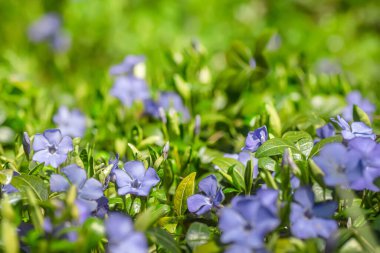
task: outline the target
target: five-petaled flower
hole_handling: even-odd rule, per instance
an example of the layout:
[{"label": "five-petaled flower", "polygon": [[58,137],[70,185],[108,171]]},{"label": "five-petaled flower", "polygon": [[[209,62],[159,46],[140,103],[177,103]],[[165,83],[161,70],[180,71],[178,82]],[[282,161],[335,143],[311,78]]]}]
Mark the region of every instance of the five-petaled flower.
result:
[{"label": "five-petaled flower", "polygon": [[53,120],[56,125],[57,123],[57,125],[61,132],[63,136],[67,135],[74,138],[75,137],[83,137],[84,133],[86,129],[86,119],[85,117],[79,110],[75,109],[71,111],[65,106],[61,106],[56,114],[54,115]]},{"label": "five-petaled flower", "polygon": [[314,194],[310,187],[300,187],[294,194],[294,201],[291,205],[291,215],[290,213],[291,230],[292,234],[297,237],[303,239],[319,237],[327,239],[338,229],[337,222],[331,219],[334,213],[337,208],[337,203],[334,201],[327,201],[319,203],[314,204]]},{"label": "five-petaled flower", "polygon": [[120,169],[116,169],[114,172],[116,176],[116,184],[118,188],[118,194],[123,195],[130,194],[140,196],[148,196],[150,189],[159,183],[160,179],[154,169],[150,167],[146,170],[142,161],[129,161],[124,164],[124,170]]},{"label": "five-petaled flower", "polygon": [[73,150],[73,146],[72,139],[68,136],[63,137],[59,129],[49,129],[45,130],[43,134],[36,134],[34,138],[33,145],[34,154],[33,156],[33,160],[41,163],[45,162],[45,165],[50,165],[56,168],[64,162],[66,161],[68,153]]},{"label": "five-petaled flower", "polygon": [[187,203],[189,211],[198,215],[204,214],[210,211],[213,207],[220,208],[220,205],[224,198],[224,195],[221,188],[218,185],[216,177],[214,175],[210,175],[200,181],[198,185],[199,190],[201,193],[190,196],[187,200]]},{"label": "five-petaled flower", "polygon": [[76,186],[77,190],[77,198],[80,203],[86,205],[91,212],[96,210],[98,205],[97,200],[103,196],[103,187],[101,183],[97,180],[93,178],[87,179],[86,171],[75,164],[73,164],[63,168],[61,171],[66,177],[59,174],[52,174],[50,178],[50,188],[52,192],[63,192],[67,191],[70,187],[70,183]]},{"label": "five-petaled flower", "polygon": [[108,240],[108,251],[111,253],[120,253],[124,252],[143,253],[148,253],[148,246],[146,238],[143,233],[135,231],[133,225],[132,220],[127,216],[120,213],[111,213],[105,223],[106,232]]},{"label": "five-petaled flower", "polygon": [[264,246],[264,239],[266,235],[277,227],[280,223],[280,222],[277,216],[277,200],[278,192],[274,190],[260,190],[256,196],[243,197],[241,196],[236,197],[232,200],[231,207],[223,208],[220,212],[219,227],[222,232],[221,239],[221,243],[238,245],[242,247],[251,249],[252,251],[261,250]]},{"label": "five-petaled flower", "polygon": [[130,107],[136,101],[143,101],[149,98],[150,95],[147,84],[144,80],[131,75],[132,76],[119,76],[115,79],[115,83],[111,89],[110,94],[115,97],[119,99],[125,106]]},{"label": "five-petaled flower", "polygon": [[243,150],[252,152],[256,152],[259,147],[266,141],[268,140],[268,132],[266,126],[264,126],[252,131],[250,131],[247,136],[245,142],[245,146],[241,149]]}]

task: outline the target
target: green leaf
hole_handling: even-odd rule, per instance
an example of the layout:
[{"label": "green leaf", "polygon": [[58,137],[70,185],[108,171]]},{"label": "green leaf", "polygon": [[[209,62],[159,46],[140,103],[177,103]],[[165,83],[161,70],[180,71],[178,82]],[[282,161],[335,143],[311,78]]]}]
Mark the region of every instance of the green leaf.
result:
[{"label": "green leaf", "polygon": [[309,155],[309,159],[310,158],[316,155],[323,147],[324,146],[329,143],[340,142],[342,142],[342,136],[332,136],[334,137],[329,137],[321,140],[316,144],[315,145],[311,151]]},{"label": "green leaf", "polygon": [[202,223],[198,222],[193,222],[190,226],[187,232],[186,237],[186,241],[189,246],[193,249],[198,246],[202,245],[208,242],[210,236],[210,232],[208,226]]},{"label": "green leaf", "polygon": [[36,176],[32,175],[20,175],[12,178],[11,184],[20,191],[22,192],[26,192],[26,189],[31,189],[36,195],[38,199],[43,200],[47,200],[48,198],[48,188],[47,186],[42,179]]},{"label": "green leaf", "polygon": [[192,195],[194,194],[195,180],[196,172],[193,172],[183,179],[178,186],[175,192],[174,199],[174,209],[178,216],[184,214],[187,208],[187,198]]},{"label": "green leaf", "polygon": [[169,233],[164,230],[160,228],[153,228],[146,232],[147,233],[150,239],[156,244],[160,245],[165,251],[165,252],[172,253],[181,253],[181,251],[177,243],[174,239]]},{"label": "green leaf", "polygon": [[212,241],[205,244],[195,247],[193,253],[217,253],[221,252],[221,250],[217,244],[213,241]]},{"label": "green leaf", "polygon": [[288,140],[295,144],[295,145],[300,151],[303,154],[307,157],[308,157],[314,145],[313,139],[312,138],[307,132],[301,131],[290,131],[286,133],[285,133],[282,138],[286,140]]},{"label": "green leaf", "polygon": [[248,160],[247,166],[245,170],[244,178],[245,186],[245,192],[246,194],[250,194],[252,188],[253,182],[253,177],[254,167],[252,159]]},{"label": "green leaf", "polygon": [[300,153],[298,150],[290,141],[279,138],[274,138],[265,142],[260,146],[256,152],[255,156],[258,158],[266,157],[269,156],[282,155],[285,149],[287,148],[291,149],[294,153]]},{"label": "green leaf", "polygon": [[360,121],[364,123],[368,126],[371,127],[371,122],[369,117],[359,106],[355,105],[353,107],[353,117],[354,121]]},{"label": "green leaf", "polygon": [[282,130],[281,121],[277,111],[273,104],[269,103],[265,106],[267,112],[269,116],[269,126],[274,135],[280,137],[281,135]]},{"label": "green leaf", "polygon": [[19,252],[19,242],[18,238],[17,227],[15,223],[15,214],[10,203],[9,204],[8,196],[6,195],[2,197],[1,202],[1,217],[2,215],[1,224],[1,246],[2,252],[7,253],[15,253]]},{"label": "green leaf", "polygon": [[218,172],[223,175],[226,179],[227,180],[237,188],[241,190],[245,189],[244,178],[244,174],[245,168],[243,164],[239,161],[232,158],[222,157],[217,157],[211,162],[219,168]]},{"label": "green leaf", "polygon": [[277,165],[276,161],[269,157],[263,157],[258,159],[258,167],[264,169],[271,171],[275,171],[275,169]]},{"label": "green leaf", "polygon": [[156,205],[150,207],[143,212],[138,215],[135,222],[135,226],[137,230],[141,231],[145,231],[151,226],[159,219],[165,215],[170,212],[170,206],[168,205]]},{"label": "green leaf", "polygon": [[13,174],[13,170],[11,169],[3,169],[5,170],[0,170],[0,184],[5,185],[10,183],[12,179]]},{"label": "green leaf", "polygon": [[85,169],[88,171],[88,164],[89,162],[88,153],[86,149],[83,149],[80,154],[80,159],[82,160],[84,168]]}]

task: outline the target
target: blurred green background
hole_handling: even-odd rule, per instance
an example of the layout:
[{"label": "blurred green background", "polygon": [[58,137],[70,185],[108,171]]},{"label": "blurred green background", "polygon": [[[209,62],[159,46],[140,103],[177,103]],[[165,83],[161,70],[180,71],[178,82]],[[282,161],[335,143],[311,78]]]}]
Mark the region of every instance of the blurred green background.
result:
[{"label": "blurred green background", "polygon": [[[104,114],[120,105],[115,102],[113,107],[109,107],[109,90],[113,84],[108,72],[111,65],[119,63],[129,54],[143,54],[147,56],[147,81],[152,91],[179,89],[174,85],[173,76],[179,73],[184,80],[192,83],[193,99],[184,100],[194,114],[220,110],[232,104],[223,102],[228,95],[233,103],[235,95],[223,94],[229,83],[219,77],[229,67],[225,55],[236,40],[252,49],[261,35],[269,31],[277,33],[280,42],[277,49],[266,52],[265,56],[269,64],[267,78],[248,89],[242,104],[248,101],[258,101],[254,105],[239,107],[243,117],[252,116],[265,98],[257,98],[257,94],[275,97],[274,103],[284,119],[296,111],[311,109],[300,104],[295,105],[293,109],[287,106],[289,99],[294,102],[302,98],[307,102],[319,94],[340,94],[339,106],[344,107],[344,95],[354,89],[358,89],[373,102],[378,101],[376,94],[380,94],[380,0],[363,1],[355,0],[286,0],[282,1],[274,0],[261,1],[257,0],[177,0],[123,0],[95,0],[29,1],[0,1],[0,108],[7,116],[4,124],[19,132],[25,129],[32,132],[41,131],[52,126],[51,116],[61,104],[79,108],[95,121],[91,126],[107,124],[107,118]],[[49,11],[62,15],[64,31],[71,37],[71,47],[67,52],[54,53],[46,43],[35,44],[28,41],[27,30],[29,25]],[[186,76],[178,65],[178,58],[185,57],[199,69],[204,70],[209,81],[202,82],[191,77],[193,72]],[[321,77],[313,75],[326,63],[344,71],[339,77]],[[332,110],[338,105],[335,97],[317,101],[313,104],[330,105],[326,110],[325,118],[340,112]],[[211,105],[210,98],[214,99],[218,105]],[[197,49],[199,54],[193,57]],[[234,107],[233,115],[238,110]]]}]

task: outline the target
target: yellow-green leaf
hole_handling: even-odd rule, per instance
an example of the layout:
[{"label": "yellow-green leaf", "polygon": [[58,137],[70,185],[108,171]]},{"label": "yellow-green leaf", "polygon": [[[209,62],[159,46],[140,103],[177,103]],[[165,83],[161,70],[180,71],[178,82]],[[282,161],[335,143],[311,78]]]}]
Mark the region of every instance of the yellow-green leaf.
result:
[{"label": "yellow-green leaf", "polygon": [[187,208],[187,198],[192,195],[194,194],[194,188],[196,172],[193,172],[183,179],[178,186],[175,192],[174,201],[174,209],[178,216],[183,215]]}]

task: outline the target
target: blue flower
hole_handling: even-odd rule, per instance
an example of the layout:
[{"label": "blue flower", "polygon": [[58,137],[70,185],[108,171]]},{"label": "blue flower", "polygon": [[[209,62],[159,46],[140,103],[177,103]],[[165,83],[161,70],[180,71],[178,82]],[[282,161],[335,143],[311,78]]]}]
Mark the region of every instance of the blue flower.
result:
[{"label": "blue flower", "polygon": [[97,200],[103,196],[103,187],[101,183],[97,180],[93,178],[87,179],[85,170],[74,164],[62,168],[61,172],[67,177],[65,177],[59,174],[52,174],[50,178],[50,188],[52,192],[63,192],[67,191],[70,187],[70,183],[76,186],[77,190],[77,198],[80,203],[87,206],[88,210],[95,211],[97,207]]},{"label": "blue flower", "polygon": [[376,136],[373,132],[372,128],[368,127],[367,125],[362,122],[352,122],[350,126],[345,120],[338,115],[336,120],[335,118],[330,119],[334,122],[342,129],[341,132],[342,135],[345,140],[350,140],[356,137],[360,137],[369,138],[373,140],[375,140]]},{"label": "blue flower", "polygon": [[[347,169],[347,165],[351,162],[356,164],[359,158],[356,152],[348,151],[344,145],[340,143],[331,143],[325,145],[318,155],[313,158],[314,162],[321,168],[324,173],[324,182],[329,186],[335,186],[339,185],[343,186],[348,187],[350,179],[348,177]],[[351,180],[355,180],[352,177]]]},{"label": "blue flower", "polygon": [[317,134],[317,136],[321,139],[323,139],[334,136],[335,135],[335,131],[334,126],[330,123],[327,124],[321,127],[316,130]]},{"label": "blue flower", "polygon": [[220,212],[219,227],[222,232],[221,238],[221,242],[227,244],[232,244],[254,250],[258,250],[264,248],[264,239],[267,234],[275,229],[280,223],[280,222],[277,216],[277,200],[278,192],[273,190],[261,190],[255,197],[240,196],[236,197],[232,200],[231,207],[223,208]]},{"label": "blue flower", "polygon": [[179,113],[182,117],[182,121],[186,122],[190,119],[190,115],[188,110],[184,104],[181,98],[177,93],[171,92],[161,92],[158,101],[156,102],[152,100],[147,100],[144,102],[145,110],[146,113],[158,119],[160,115],[159,110],[160,106],[161,107],[167,112],[171,109],[173,109]]},{"label": "blue flower", "polygon": [[140,196],[148,196],[149,192],[150,192],[151,188],[159,183],[160,179],[154,169],[149,167],[146,171],[143,162],[139,161],[131,161],[124,164],[124,170],[119,169],[115,170],[116,180],[116,184],[118,188],[118,194],[123,195],[130,194]]},{"label": "blue flower", "polygon": [[63,33],[61,29],[61,19],[57,14],[53,13],[48,13],[43,16],[38,20],[31,25],[28,30],[28,35],[29,39],[33,42],[40,42],[45,41],[49,42],[50,46],[56,51],[63,51],[68,49],[70,45],[70,38]]},{"label": "blue flower", "polygon": [[374,180],[380,177],[380,145],[374,141],[368,138],[354,138],[348,142],[348,148],[353,152],[359,157],[358,162],[352,162],[348,165],[351,169],[347,170],[351,173],[350,177],[354,179],[351,183],[351,188],[357,190],[361,190],[368,189],[374,191],[380,191],[380,189],[374,184]]},{"label": "blue flower", "polygon": [[354,120],[353,119],[353,106],[356,105],[359,107],[371,118],[376,109],[374,104],[372,104],[369,100],[362,98],[361,92],[357,91],[352,91],[346,96],[346,100],[348,105],[345,107],[342,113],[345,120],[350,121]]},{"label": "blue flower", "polygon": [[36,134],[34,138],[33,145],[34,152],[35,152],[33,156],[33,160],[41,163],[45,163],[45,165],[50,165],[55,168],[56,168],[64,162],[66,161],[68,152],[73,151],[73,146],[72,139],[68,136],[63,137],[59,129],[48,129],[42,134]]},{"label": "blue flower", "polygon": [[268,134],[266,126],[264,126],[252,131],[250,131],[246,137],[245,146],[241,149],[245,151],[256,152],[259,147],[266,141],[268,140]]},{"label": "blue flower", "polygon": [[291,230],[292,234],[297,237],[303,239],[319,237],[326,239],[330,237],[338,229],[337,222],[331,218],[337,208],[337,203],[334,201],[328,201],[315,204],[314,201],[314,194],[310,187],[302,187],[297,189],[294,195],[294,201],[291,205],[291,215],[290,213]]},{"label": "blue flower", "polygon": [[62,135],[67,136],[66,135],[74,138],[75,137],[83,137],[84,133],[86,129],[86,119],[84,115],[78,110],[74,110],[70,111],[66,106],[61,106],[56,114],[54,115],[53,120],[60,130],[62,134]]},{"label": "blue flower", "polygon": [[115,81],[114,85],[111,89],[110,94],[115,97],[119,99],[125,106],[130,107],[136,101],[143,101],[149,98],[150,96],[147,84],[144,80],[133,76],[118,76]]},{"label": "blue flower", "polygon": [[136,66],[137,65],[145,61],[145,56],[141,55],[128,55],[130,56],[126,56],[124,60],[119,64],[112,66],[110,70],[110,74],[113,75],[121,75],[126,74],[133,75],[133,71]]},{"label": "blue flower", "polygon": [[198,215],[204,214],[210,211],[214,207],[219,208],[221,203],[224,199],[224,195],[222,189],[218,185],[216,177],[214,175],[210,175],[199,182],[198,187],[201,194],[196,194],[191,196],[187,199],[187,203],[189,211]]},{"label": "blue flower", "polygon": [[106,232],[108,240],[108,252],[113,253],[131,252],[136,253],[148,253],[148,246],[147,241],[143,233],[135,231],[133,225],[132,220],[127,216],[120,213],[111,213],[105,223]]},{"label": "blue flower", "polygon": [[30,140],[29,136],[27,132],[25,132],[23,133],[22,142],[24,152],[28,159],[29,161],[30,150],[31,152]]}]

